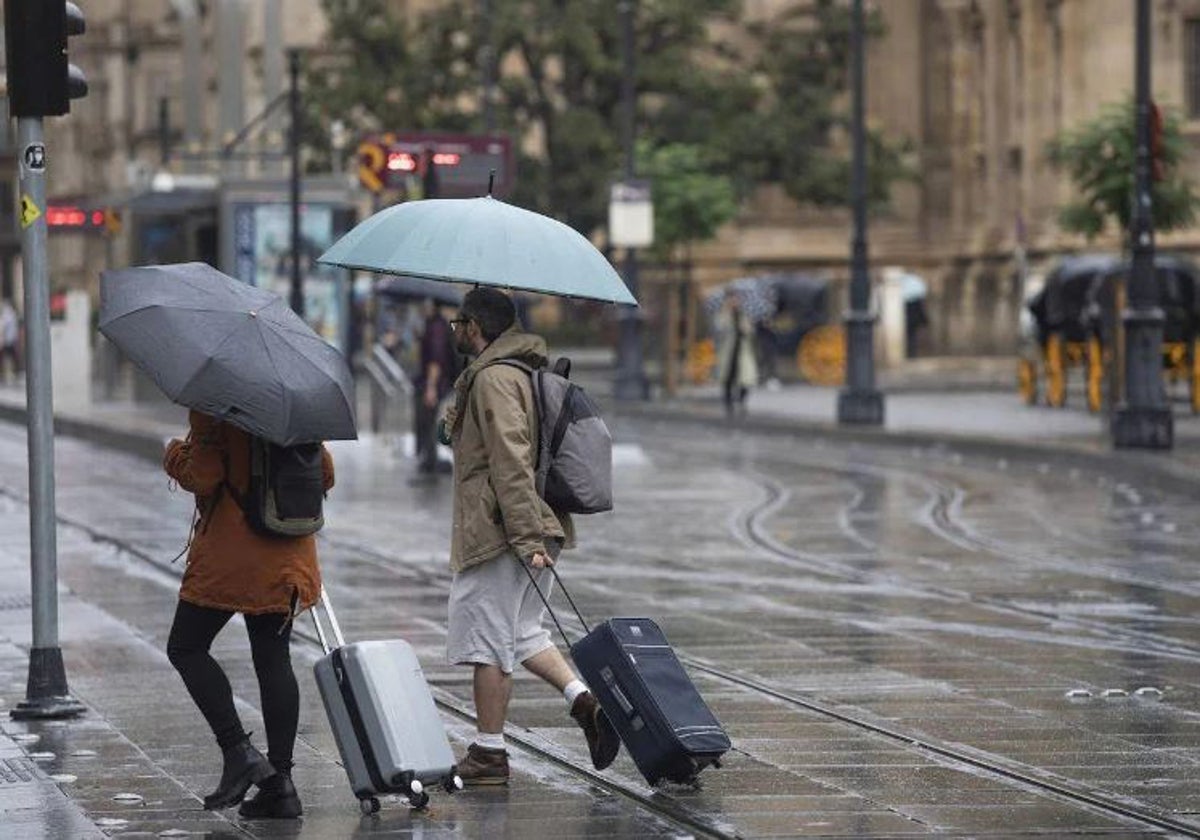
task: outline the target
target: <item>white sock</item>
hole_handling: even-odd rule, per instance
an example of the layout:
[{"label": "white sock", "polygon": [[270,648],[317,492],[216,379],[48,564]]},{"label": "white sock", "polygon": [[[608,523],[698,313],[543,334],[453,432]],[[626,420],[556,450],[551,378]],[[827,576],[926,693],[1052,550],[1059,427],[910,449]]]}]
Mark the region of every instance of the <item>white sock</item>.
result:
[{"label": "white sock", "polygon": [[498,733],[494,734],[490,733],[477,732],[474,743],[481,747],[488,749],[497,749],[502,750],[506,749],[504,733]]},{"label": "white sock", "polygon": [[575,701],[579,695],[588,691],[587,685],[578,679],[574,679],[564,688],[564,694],[568,707],[573,707]]}]

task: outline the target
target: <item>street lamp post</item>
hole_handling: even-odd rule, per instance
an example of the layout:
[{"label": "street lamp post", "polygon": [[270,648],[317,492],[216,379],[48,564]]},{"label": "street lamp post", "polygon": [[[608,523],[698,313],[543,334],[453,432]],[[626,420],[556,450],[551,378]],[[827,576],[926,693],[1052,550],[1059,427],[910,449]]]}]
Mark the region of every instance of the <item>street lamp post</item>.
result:
[{"label": "street lamp post", "polygon": [[[633,307],[623,307],[619,314],[618,370],[614,393],[618,400],[646,400],[649,395],[649,383],[644,373],[641,334],[640,311]],[[621,23],[623,70],[622,79],[624,175],[627,184],[635,178],[635,134],[636,128],[635,49],[634,45],[636,0],[623,0],[618,5]],[[625,247],[624,280],[632,295],[636,298],[638,290],[638,261],[636,247]]]},{"label": "street lamp post", "polygon": [[862,0],[853,0],[852,41],[852,188],[853,226],[851,258],[850,308],[844,317],[847,356],[846,387],[839,393],[837,413],[840,424],[881,425],[884,418],[884,395],[875,388],[873,330],[875,317],[870,308],[871,294],[868,267],[866,173],[864,111],[864,25]]},{"label": "street lamp post", "polygon": [[1170,449],[1173,444],[1173,418],[1164,390],[1161,373],[1161,351],[1164,317],[1160,304],[1154,266],[1154,233],[1151,185],[1150,121],[1151,97],[1150,39],[1151,13],[1150,0],[1138,0],[1136,10],[1135,130],[1136,143],[1134,203],[1130,227],[1132,264],[1128,287],[1128,305],[1122,315],[1126,339],[1124,399],[1114,414],[1111,427],[1113,442],[1119,448]]}]

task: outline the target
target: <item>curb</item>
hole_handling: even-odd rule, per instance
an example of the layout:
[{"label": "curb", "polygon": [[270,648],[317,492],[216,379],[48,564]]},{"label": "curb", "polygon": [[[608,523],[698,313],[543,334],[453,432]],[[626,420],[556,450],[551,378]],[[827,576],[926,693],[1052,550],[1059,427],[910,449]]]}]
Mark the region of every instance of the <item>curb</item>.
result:
[{"label": "curb", "polygon": [[[161,464],[164,448],[161,434],[153,432],[112,426],[94,421],[56,414],[54,418],[54,433],[88,441],[115,450]],[[22,405],[0,403],[0,420],[12,422],[23,426],[27,424],[27,409]]]},{"label": "curb", "polygon": [[1118,468],[1123,478],[1133,478],[1182,493],[1195,493],[1200,485],[1200,471],[1171,459],[1171,452],[1133,452],[1077,441],[1021,441],[977,435],[898,430],[862,426],[848,427],[802,419],[792,419],[776,415],[748,417],[731,422],[721,413],[669,404],[613,404],[614,416],[718,429],[727,433],[748,432],[774,436],[806,439],[824,438],[846,443],[894,448],[930,448],[989,458],[1004,457],[1013,460],[1055,464],[1106,473]]}]

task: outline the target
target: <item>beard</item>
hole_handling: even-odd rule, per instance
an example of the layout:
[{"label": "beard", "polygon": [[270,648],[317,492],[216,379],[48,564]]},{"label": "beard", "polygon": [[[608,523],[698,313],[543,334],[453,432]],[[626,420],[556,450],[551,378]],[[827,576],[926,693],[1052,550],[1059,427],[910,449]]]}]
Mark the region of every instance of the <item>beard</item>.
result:
[{"label": "beard", "polygon": [[470,341],[465,334],[455,334],[454,345],[455,349],[460,355],[469,356],[474,355],[472,349]]}]

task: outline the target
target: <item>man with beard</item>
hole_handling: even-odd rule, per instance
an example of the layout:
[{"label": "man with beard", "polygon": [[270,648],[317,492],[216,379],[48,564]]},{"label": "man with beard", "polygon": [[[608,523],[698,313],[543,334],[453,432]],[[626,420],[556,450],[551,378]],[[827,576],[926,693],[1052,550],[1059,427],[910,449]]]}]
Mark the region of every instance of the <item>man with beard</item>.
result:
[{"label": "man with beard", "polygon": [[510,358],[535,369],[548,364],[545,341],[516,327],[514,303],[499,290],[480,286],[467,294],[453,325],[457,350],[475,358],[455,382],[455,402],[445,421],[454,453],[454,485],[451,568],[454,574],[449,601],[448,662],[472,666],[478,733],[457,770],[467,785],[507,784],[509,767],[503,732],[512,686],[512,672],[517,662],[562,692],[573,719],[584,732],[595,768],[604,769],[612,763],[620,747],[619,737],[592,694],[566,662],[543,625],[545,607],[534,589],[528,571],[548,598],[553,581],[549,570],[563,548],[573,547],[573,529],[569,516],[555,514],[534,488],[539,424],[531,380],[526,371],[501,362]]}]

